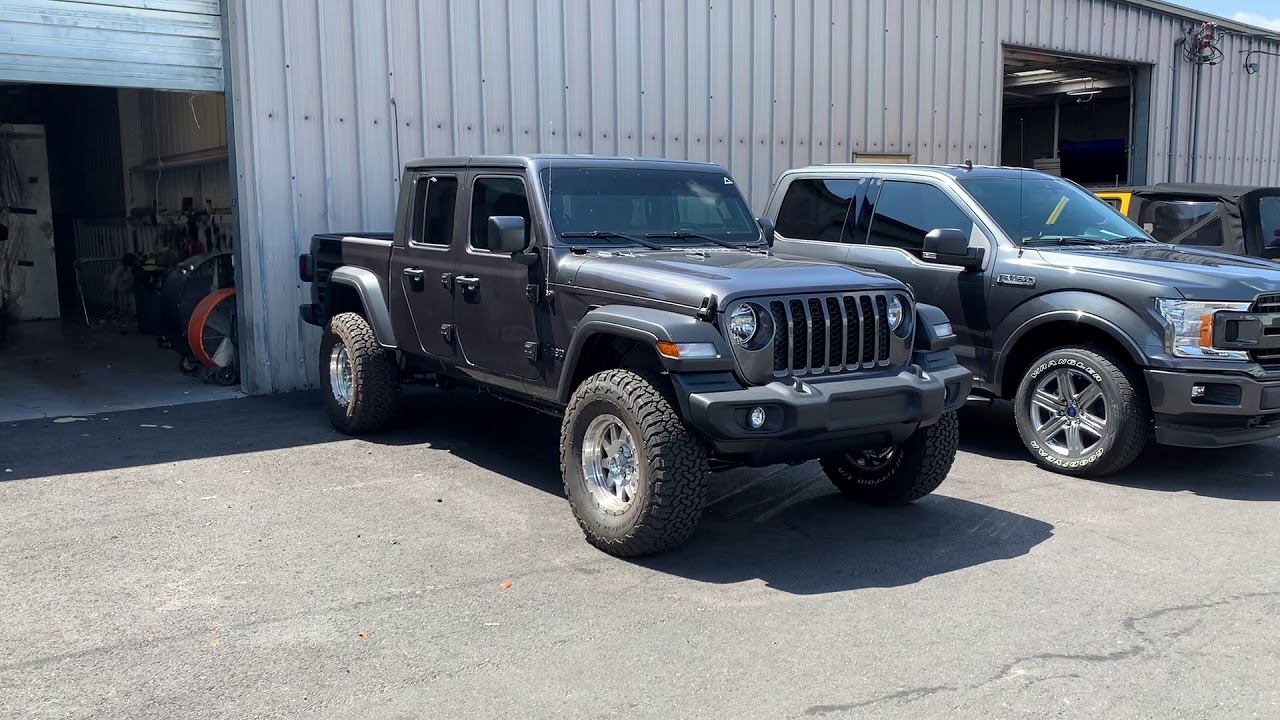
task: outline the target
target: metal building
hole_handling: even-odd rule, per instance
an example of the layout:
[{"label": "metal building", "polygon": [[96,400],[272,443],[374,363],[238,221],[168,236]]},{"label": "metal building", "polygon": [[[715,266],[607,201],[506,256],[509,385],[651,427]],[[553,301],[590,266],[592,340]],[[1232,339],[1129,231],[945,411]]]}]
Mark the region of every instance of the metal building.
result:
[{"label": "metal building", "polygon": [[[1185,180],[1280,184],[1280,36],[1152,0],[359,0],[95,0],[0,0],[0,80],[225,91],[235,220],[244,384],[253,393],[315,385],[317,334],[296,317],[307,288],[296,279],[296,258],[315,232],[391,226],[401,163],[418,156],[516,152],[559,152],[661,156],[717,161],[728,167],[758,209],[781,170],[808,163],[873,159],[934,163],[1000,163],[1036,167],[1098,183]],[[1219,25],[1208,49],[1194,49],[1192,36],[1210,19]],[[46,22],[53,12],[63,27],[34,34],[16,23]]]}]

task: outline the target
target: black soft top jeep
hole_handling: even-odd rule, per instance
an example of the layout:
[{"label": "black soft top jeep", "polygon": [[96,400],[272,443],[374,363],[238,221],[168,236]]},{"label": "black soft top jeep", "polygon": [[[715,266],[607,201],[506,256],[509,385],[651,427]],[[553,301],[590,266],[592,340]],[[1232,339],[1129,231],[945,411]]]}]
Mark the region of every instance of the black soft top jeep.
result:
[{"label": "black soft top jeep", "polygon": [[822,459],[825,471],[846,495],[873,502],[909,502],[929,493],[945,478],[954,457],[957,428],[953,410],[965,401],[972,380],[950,350],[955,341],[942,311],[915,302],[905,285],[884,275],[826,263],[782,260],[771,254],[772,227],[753,218],[734,182],[721,166],[700,163],[569,156],[426,158],[405,167],[395,234],[327,234],[314,236],[310,253],[299,258],[301,278],[312,283],[312,302],[300,308],[305,321],[325,328],[319,362],[327,410],[336,428],[349,433],[373,431],[389,421],[402,382],[471,387],[562,417],[561,455],[566,494],[589,541],[610,553],[634,555],[665,549],[687,538],[702,510],[708,469]]}]

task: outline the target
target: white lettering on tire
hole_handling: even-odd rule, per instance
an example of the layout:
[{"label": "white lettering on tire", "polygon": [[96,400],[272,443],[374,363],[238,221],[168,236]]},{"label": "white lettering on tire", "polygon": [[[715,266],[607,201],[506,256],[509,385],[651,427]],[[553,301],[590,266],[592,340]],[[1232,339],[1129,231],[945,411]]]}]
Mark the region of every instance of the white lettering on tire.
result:
[{"label": "white lettering on tire", "polygon": [[[1087,457],[1073,460],[1063,460],[1033,440],[1029,440],[1028,444],[1041,458],[1050,463],[1065,468],[1078,468],[1086,466],[1095,462],[1103,456],[1106,448],[1100,448]],[[1032,379],[1036,379],[1047,371],[1060,366],[1069,366],[1085,372],[1101,386],[1102,382],[1102,376],[1097,370],[1080,360],[1073,358],[1055,358],[1038,366],[1031,371],[1030,375]]]}]

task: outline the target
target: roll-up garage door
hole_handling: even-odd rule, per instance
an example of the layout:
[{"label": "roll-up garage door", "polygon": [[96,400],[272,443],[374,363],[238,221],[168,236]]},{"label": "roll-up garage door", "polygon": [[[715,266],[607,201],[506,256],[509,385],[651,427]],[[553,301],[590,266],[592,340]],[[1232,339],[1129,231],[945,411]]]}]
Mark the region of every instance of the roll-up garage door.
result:
[{"label": "roll-up garage door", "polygon": [[0,82],[46,83],[220,92],[224,89],[220,9],[219,0],[0,0]]}]

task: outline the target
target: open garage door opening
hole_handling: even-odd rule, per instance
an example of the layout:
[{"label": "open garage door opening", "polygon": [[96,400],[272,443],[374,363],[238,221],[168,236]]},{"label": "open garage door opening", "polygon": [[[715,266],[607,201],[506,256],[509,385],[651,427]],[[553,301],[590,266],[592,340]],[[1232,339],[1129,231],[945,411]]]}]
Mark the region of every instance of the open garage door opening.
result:
[{"label": "open garage door opening", "polygon": [[1145,182],[1150,67],[1094,58],[1059,55],[1036,50],[1010,47],[1004,48],[1002,165],[1033,168],[1091,186],[1112,186]]},{"label": "open garage door opening", "polygon": [[238,392],[237,318],[235,313],[231,186],[224,98],[221,93],[10,82],[0,85],[0,287],[4,305],[0,348],[0,421],[45,417],[80,416],[122,409],[222,398]]}]

